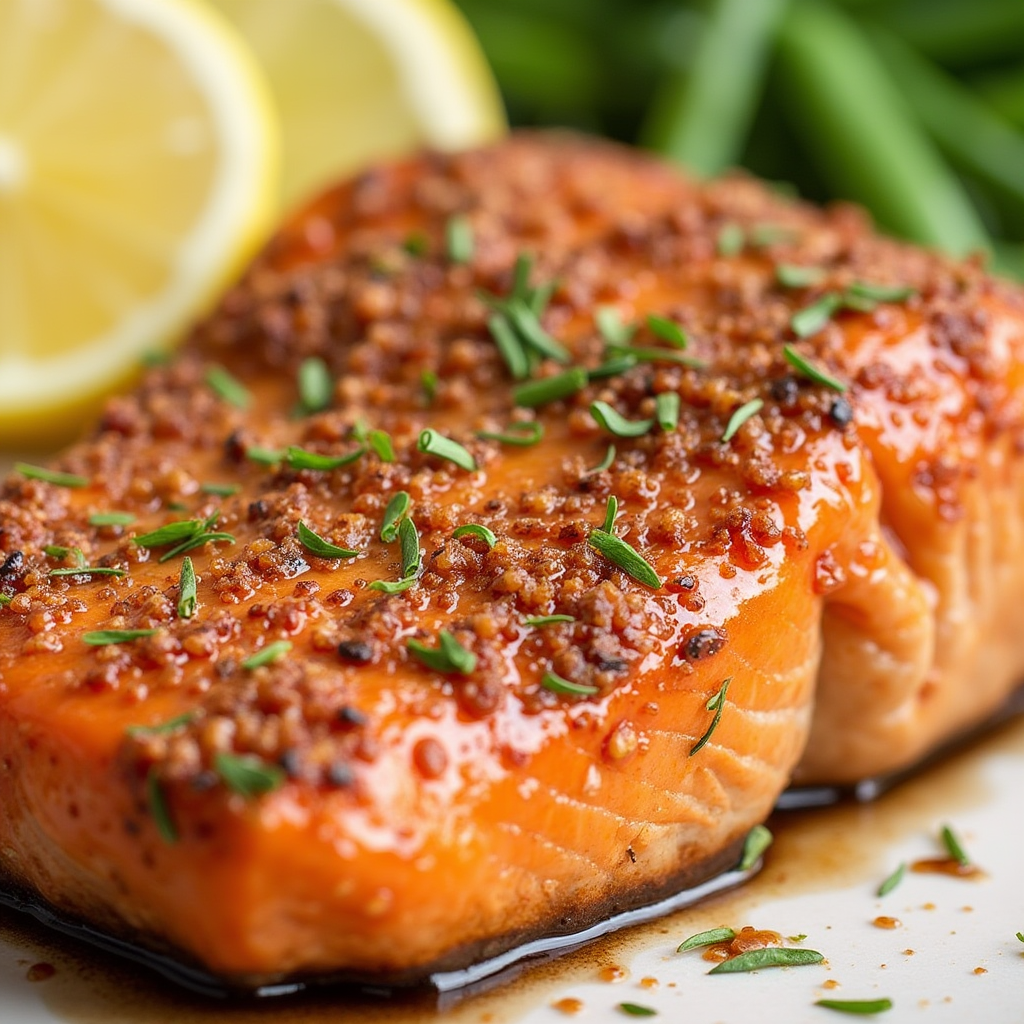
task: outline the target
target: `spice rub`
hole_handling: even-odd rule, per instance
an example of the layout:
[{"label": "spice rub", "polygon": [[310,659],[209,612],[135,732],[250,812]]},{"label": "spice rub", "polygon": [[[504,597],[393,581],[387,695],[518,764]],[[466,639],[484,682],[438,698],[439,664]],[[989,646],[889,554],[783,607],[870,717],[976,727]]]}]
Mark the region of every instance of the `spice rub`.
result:
[{"label": "spice rub", "polygon": [[1019,678],[1021,613],[1010,600],[1024,547],[1021,405],[1024,297],[980,270],[872,236],[859,212],[788,204],[744,177],[699,186],[640,154],[572,137],[521,136],[487,149],[384,166],[330,191],[292,218],[171,363],[150,369],[135,393],[111,400],[93,436],[62,455],[54,471],[25,465],[0,494],[0,840],[5,874],[66,911],[196,962],[238,987],[319,974],[403,984],[480,959],[539,935],[571,931],[724,869],[789,780],[845,781],[902,766],[991,711]]}]

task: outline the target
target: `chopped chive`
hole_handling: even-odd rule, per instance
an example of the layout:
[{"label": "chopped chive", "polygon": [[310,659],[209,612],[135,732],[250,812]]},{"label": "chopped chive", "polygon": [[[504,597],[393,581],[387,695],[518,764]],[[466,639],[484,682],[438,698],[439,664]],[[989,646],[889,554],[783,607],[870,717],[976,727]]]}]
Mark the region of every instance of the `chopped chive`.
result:
[{"label": "chopped chive", "polygon": [[616,446],[610,444],[602,461],[587,471],[585,475],[590,475],[602,472],[610,468],[614,462],[616,455]]},{"label": "chopped chive", "polygon": [[745,422],[758,413],[764,407],[764,400],[757,398],[746,403],[735,410],[731,416],[721,439],[723,443],[728,443],[735,435]]},{"label": "chopped chive", "polygon": [[779,225],[767,223],[754,226],[749,235],[751,244],[758,248],[764,248],[780,242],[790,241],[795,238],[796,233],[793,229]]},{"label": "chopped chive", "polygon": [[160,557],[159,562],[163,563],[172,559],[178,555],[212,542],[235,543],[236,539],[233,534],[225,532],[202,532],[187,539],[166,552]]},{"label": "chopped chive", "polygon": [[71,548],[59,545],[44,545],[42,548],[43,553],[50,557],[62,560],[73,556],[76,566],[80,567],[84,567],[86,563],[84,555],[79,547]]},{"label": "chopped chive", "polygon": [[891,1010],[894,1004],[891,999],[884,997],[879,999],[869,1000],[841,1000],[824,998],[816,1001],[814,1005],[846,1013],[858,1015],[871,1015]]},{"label": "chopped chive", "polygon": [[248,460],[263,465],[274,466],[284,461],[288,454],[288,450],[272,449],[262,446],[252,446],[246,450],[245,456]]},{"label": "chopped chive", "polygon": [[329,456],[309,451],[296,446],[289,446],[285,453],[285,458],[290,468],[323,471],[329,471],[355,462],[365,454],[366,448],[360,447],[352,452],[339,456]]},{"label": "chopped chive", "polygon": [[941,839],[951,858],[957,861],[960,866],[967,866],[970,864],[970,860],[958,838],[949,825],[943,825],[941,831]]},{"label": "chopped chive", "polygon": [[340,547],[324,539],[308,527],[304,522],[300,521],[296,529],[296,535],[301,544],[314,556],[329,559],[345,559],[357,557],[360,552]]},{"label": "chopped chive", "polygon": [[553,624],[564,623],[572,623],[576,621],[574,616],[566,614],[550,614],[552,615],[535,616],[527,617],[523,620],[524,624],[531,627],[538,628]]},{"label": "chopped chive", "polygon": [[533,256],[528,253],[520,253],[517,257],[513,272],[513,280],[511,296],[523,298],[528,295],[530,290],[529,281],[533,265]]},{"label": "chopped chive", "polygon": [[771,967],[795,966],[808,965],[823,962],[824,956],[815,950],[778,947],[765,948],[749,950],[719,964],[707,973],[712,974],[741,973]]},{"label": "chopped chive", "polygon": [[610,495],[607,500],[605,518],[601,529],[607,533],[612,533],[614,528],[614,523],[618,513],[618,500],[614,495]]},{"label": "chopped chive", "polygon": [[9,606],[13,599],[10,595],[8,595],[0,592],[0,607],[4,607]]},{"label": "chopped chive", "polygon": [[469,676],[478,664],[476,655],[461,645],[451,634],[443,630],[438,635],[439,647],[429,647],[415,640],[409,639],[406,646],[410,653],[428,667],[438,672],[446,674],[455,673]]},{"label": "chopped chive", "polygon": [[907,868],[906,862],[901,862],[898,866],[879,886],[877,890],[877,897],[884,897],[894,890],[900,883],[903,879]]},{"label": "chopped chive", "polygon": [[157,634],[157,629],[128,629],[126,630],[107,630],[93,631],[83,634],[82,639],[85,643],[91,646],[102,646],[125,643]]},{"label": "chopped chive", "polygon": [[89,524],[95,526],[125,526],[130,525],[135,522],[136,516],[130,513],[113,511],[111,512],[100,512],[90,515],[88,519]]},{"label": "chopped chive", "polygon": [[644,1005],[627,1002],[617,1003],[617,1009],[624,1014],[634,1016],[654,1016],[658,1014],[658,1010]]},{"label": "chopped chive", "polygon": [[182,562],[179,580],[179,599],[177,610],[179,617],[185,619],[193,617],[197,606],[197,591],[196,578],[192,561],[187,555]]},{"label": "chopped chive", "polygon": [[557,375],[530,382],[519,386],[513,391],[513,401],[517,406],[534,407],[569,397],[583,389],[588,384],[588,374],[584,369],[576,367]]},{"label": "chopped chive", "polygon": [[589,696],[599,693],[599,688],[593,685],[577,683],[566,679],[552,671],[546,671],[541,680],[541,686],[549,691],[560,694]]},{"label": "chopped chive", "polygon": [[783,350],[786,360],[803,375],[809,379],[839,392],[844,392],[848,389],[844,383],[833,377],[812,363],[791,345],[787,344]]},{"label": "chopped chive", "polygon": [[1024,943],[1024,932],[1017,931],[1016,934],[1017,939],[1023,943]]},{"label": "chopped chive", "polygon": [[502,432],[478,431],[475,437],[485,440],[493,440],[503,444],[524,447],[533,446],[541,441],[544,435],[544,425],[538,421],[520,422],[515,420]]},{"label": "chopped chive", "polygon": [[497,542],[496,536],[490,529],[480,524],[473,523],[462,525],[454,530],[452,536],[455,540],[465,536],[473,536],[480,540],[491,550]]},{"label": "chopped chive", "polygon": [[389,463],[394,462],[396,458],[392,440],[389,434],[382,430],[377,429],[370,431],[368,437],[368,441],[370,446],[374,451],[382,462]]},{"label": "chopped chive", "polygon": [[629,356],[638,362],[665,362],[695,368],[702,368],[706,365],[704,361],[677,350],[652,347],[641,347],[635,346],[623,347],[615,346],[612,350],[615,354]]},{"label": "chopped chive", "polygon": [[208,368],[205,378],[207,385],[223,400],[240,409],[247,409],[251,402],[251,394],[247,388],[222,366],[214,365]]},{"label": "chopped chive", "polygon": [[770,830],[765,826],[760,824],[753,827],[747,835],[738,868],[741,871],[749,871],[773,843],[774,838]]},{"label": "chopped chive", "polygon": [[409,493],[404,491],[399,491],[393,495],[385,509],[379,538],[386,543],[390,543],[397,539],[399,522],[405,517],[411,504],[411,499]]},{"label": "chopped chive", "polygon": [[827,293],[810,304],[802,308],[793,314],[790,320],[790,325],[794,333],[800,338],[808,337],[817,333],[824,328],[831,319],[833,315],[842,305],[842,298],[835,293]]},{"label": "chopped chive", "polygon": [[602,401],[594,401],[590,407],[590,412],[593,417],[602,428],[615,436],[625,438],[634,438],[648,434],[654,424],[654,419],[645,419],[634,421],[630,421],[617,412],[613,407]]},{"label": "chopped chive", "polygon": [[397,531],[400,548],[403,580],[415,577],[420,568],[420,538],[415,525],[411,519],[407,517],[400,520]]},{"label": "chopped chive", "polygon": [[417,231],[410,234],[406,237],[402,243],[403,250],[413,257],[422,257],[428,252],[428,240],[425,234]]},{"label": "chopped chive", "polygon": [[333,396],[334,383],[327,365],[324,360],[318,357],[310,357],[303,360],[298,369],[297,380],[300,403],[303,413],[310,414],[328,409]]},{"label": "chopped chive", "polygon": [[146,780],[147,802],[152,819],[159,835],[167,844],[173,844],[177,842],[179,837],[177,829],[171,816],[165,792],[155,771],[151,769],[148,774]]},{"label": "chopped chive", "polygon": [[476,461],[472,455],[464,446],[432,429],[424,429],[418,437],[418,451],[445,459],[468,471],[475,471],[477,467]]},{"label": "chopped chive", "polygon": [[628,345],[636,331],[636,325],[623,323],[618,309],[613,306],[603,305],[597,307],[594,314],[594,319],[599,332],[606,342],[612,345],[623,346]]},{"label": "chopped chive", "polygon": [[429,369],[422,371],[420,380],[425,402],[429,406],[435,401],[438,384],[438,377],[435,371]]},{"label": "chopped chive", "polygon": [[733,929],[726,927],[720,927],[691,935],[677,946],[676,953],[682,953],[694,949],[722,942],[731,941],[737,935]]},{"label": "chopped chive", "polygon": [[517,380],[525,379],[529,374],[529,362],[521,341],[504,313],[496,312],[488,319],[488,327],[496,346],[512,377]]},{"label": "chopped chive", "polygon": [[506,313],[524,345],[532,349],[542,356],[563,364],[568,364],[572,360],[569,351],[544,330],[537,315],[521,298],[511,298],[506,305]]},{"label": "chopped chive", "polygon": [[556,279],[543,284],[536,286],[530,290],[530,294],[526,300],[532,312],[539,318],[547,307],[559,283]]},{"label": "chopped chive", "polygon": [[910,286],[890,286],[861,281],[855,281],[847,289],[848,294],[874,302],[891,302],[896,303],[903,302],[916,295],[918,290]]},{"label": "chopped chive", "polygon": [[79,475],[51,470],[46,468],[22,462],[16,462],[13,468],[17,472],[29,479],[35,479],[58,486],[73,488],[82,488],[90,485],[89,478]]},{"label": "chopped chive", "polygon": [[465,214],[458,214],[449,218],[446,224],[445,231],[447,253],[451,262],[458,264],[467,264],[471,262],[475,251],[475,239],[471,222]]},{"label": "chopped chive", "polygon": [[60,578],[81,575],[122,577],[127,574],[126,570],[118,568],[95,567],[83,565],[74,567],[53,569],[48,572],[48,577]]},{"label": "chopped chive", "polygon": [[375,580],[368,585],[369,589],[389,594],[395,594],[403,592],[409,589],[417,582],[416,577],[408,577],[395,581]]},{"label": "chopped chive", "polygon": [[647,327],[654,335],[677,349],[685,349],[688,345],[688,336],[682,327],[673,320],[655,314],[651,314],[646,317]]},{"label": "chopped chive", "polygon": [[810,287],[821,283],[827,277],[827,271],[823,268],[816,266],[809,266],[785,263],[778,263],[775,268],[775,274],[777,282],[787,288],[798,289]]},{"label": "chopped chive", "polygon": [[225,752],[217,752],[214,757],[214,770],[226,787],[233,792],[250,800],[278,789],[283,783],[286,776],[284,770],[276,765],[269,764],[255,755],[237,755]]},{"label": "chopped chive", "polygon": [[717,235],[716,246],[718,255],[722,257],[730,257],[738,255],[743,249],[745,245],[745,233],[742,227],[733,221],[722,226]]},{"label": "chopped chive", "polygon": [[268,644],[242,662],[241,667],[246,670],[251,670],[271,664],[292,649],[292,643],[287,640],[277,640]]},{"label": "chopped chive", "polygon": [[664,392],[656,396],[656,403],[655,418],[663,431],[672,431],[676,429],[679,421],[681,401],[677,392]]},{"label": "chopped chive", "polygon": [[132,737],[138,737],[166,735],[191,722],[194,717],[192,713],[183,713],[164,722],[148,726],[129,726],[126,730],[126,734]]},{"label": "chopped chive", "polygon": [[705,732],[689,751],[689,756],[693,756],[707,744],[719,723],[724,709],[727,690],[731,681],[731,677],[725,679],[716,694],[709,699],[706,705],[706,710],[714,710],[715,713],[711,723]]},{"label": "chopped chive", "polygon": [[614,377],[626,372],[637,365],[637,359],[627,354],[620,354],[604,361],[596,367],[588,371],[588,377],[590,381]]},{"label": "chopped chive", "polygon": [[224,483],[208,482],[200,485],[200,491],[204,493],[216,496],[229,497],[239,493],[241,489],[241,485]]}]

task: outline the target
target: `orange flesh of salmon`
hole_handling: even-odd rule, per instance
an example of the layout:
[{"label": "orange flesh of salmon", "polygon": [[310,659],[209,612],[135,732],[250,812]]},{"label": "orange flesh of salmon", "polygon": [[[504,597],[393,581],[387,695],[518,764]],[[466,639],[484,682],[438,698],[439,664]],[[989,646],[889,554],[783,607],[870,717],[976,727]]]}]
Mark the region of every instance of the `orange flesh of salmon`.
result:
[{"label": "orange flesh of salmon", "polygon": [[[596,918],[716,872],[789,781],[844,782],[905,766],[994,710],[1020,677],[1023,614],[1010,600],[1024,547],[1021,406],[1024,297],[978,270],[871,236],[856,213],[789,206],[742,178],[699,187],[642,156],[582,140],[523,136],[483,151],[388,166],[330,192],[296,215],[172,365],[149,372],[136,394],[112,400],[93,438],[66,452],[58,465],[91,481],[74,489],[11,476],[0,499],[0,590],[12,599],[0,613],[0,842],[3,873],[65,911],[198,963],[236,985],[322,974],[403,983]],[[532,284],[558,280],[542,325],[587,368],[604,358],[593,311],[610,304],[638,327],[634,344],[673,352],[644,321],[651,313],[683,323],[701,368],[656,359],[535,410],[544,440],[524,448],[476,438],[520,416],[478,292],[508,295],[517,254],[535,253]],[[179,518],[205,519],[234,538],[192,549],[200,606],[191,620],[178,615],[180,560],[130,540]],[[798,341],[789,324],[793,312],[856,281],[911,285],[915,295],[868,311],[840,310],[816,334]],[[245,455],[254,447],[348,453],[360,419],[392,435],[394,463],[373,452],[330,472],[265,465]],[[401,576],[399,547],[378,537],[385,505],[401,489],[409,493],[424,569],[412,588],[390,596],[366,585]],[[656,393],[681,395],[680,425],[632,439],[608,437],[587,410],[601,399],[632,420],[652,416]],[[645,586],[587,544],[612,494],[620,501],[614,532],[648,559],[663,585]],[[298,366],[311,355],[325,359],[336,382],[330,409],[296,416]],[[409,638],[433,646],[445,629],[478,659],[470,674],[432,671],[407,650]],[[223,752],[284,773],[283,783],[261,796],[235,792],[216,767]],[[87,564],[123,567],[126,576],[53,578],[52,544],[81,549]],[[831,388],[797,375],[781,354],[788,342],[845,383],[852,423]],[[459,441],[477,459],[476,472],[416,450],[426,427]],[[452,214],[471,221],[476,249],[468,266],[451,260],[444,243]],[[206,382],[211,365],[226,367],[251,393],[247,410],[225,401]],[[774,265],[787,262],[826,267],[826,279],[806,290],[779,286]],[[316,558],[296,538],[299,521],[357,558]],[[94,629],[156,629],[131,643],[89,647],[81,637]],[[728,443],[720,440],[734,411],[753,397],[765,402]],[[241,665],[267,643],[287,639],[291,650],[264,668]],[[464,523],[485,524],[498,538],[493,548],[451,534]],[[127,527],[90,527],[89,515],[115,509],[138,517]],[[550,670],[595,692],[563,695],[541,685]],[[723,227],[747,233],[741,253],[719,252]],[[711,701],[730,680],[721,716],[705,745],[691,754],[716,717]],[[162,833],[153,791],[163,796],[175,842]],[[528,616],[572,614],[574,622],[530,627]],[[204,493],[206,482],[238,485],[231,497]],[[423,371],[438,375],[435,399],[424,396]],[[423,256],[402,248],[411,235],[426,240]],[[613,441],[612,467],[592,473]],[[136,730],[188,718],[165,732]],[[775,240],[752,241],[767,224]]]}]

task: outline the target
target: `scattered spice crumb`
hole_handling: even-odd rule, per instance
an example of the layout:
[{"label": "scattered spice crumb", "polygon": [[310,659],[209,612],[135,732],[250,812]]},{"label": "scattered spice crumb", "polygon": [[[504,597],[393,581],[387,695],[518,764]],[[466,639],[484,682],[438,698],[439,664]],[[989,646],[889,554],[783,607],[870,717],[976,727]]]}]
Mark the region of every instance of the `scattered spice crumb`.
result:
[{"label": "scattered spice crumb", "polygon": [[44,962],[40,962],[34,964],[29,967],[26,973],[26,978],[29,982],[38,983],[48,980],[56,974],[56,969],[52,964]]}]

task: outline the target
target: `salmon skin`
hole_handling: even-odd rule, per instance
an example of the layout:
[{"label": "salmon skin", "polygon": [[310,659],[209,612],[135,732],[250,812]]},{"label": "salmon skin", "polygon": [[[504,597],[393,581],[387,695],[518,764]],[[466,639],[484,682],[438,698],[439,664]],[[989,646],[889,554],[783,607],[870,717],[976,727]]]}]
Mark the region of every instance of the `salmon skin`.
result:
[{"label": "salmon skin", "polygon": [[149,370],[135,393],[111,400],[93,436],[55,460],[55,482],[33,470],[8,476],[0,499],[0,844],[5,875],[64,912],[202,967],[236,988],[323,975],[400,985],[479,961],[537,936],[574,930],[724,870],[788,782],[841,783],[905,766],[994,710],[1021,675],[1024,607],[1016,597],[1024,549],[1024,295],[964,263],[873,236],[858,210],[794,205],[742,176],[702,185],[638,153],[575,137],[521,135],[488,149],[386,165],[327,192],[292,218],[171,363]]}]

